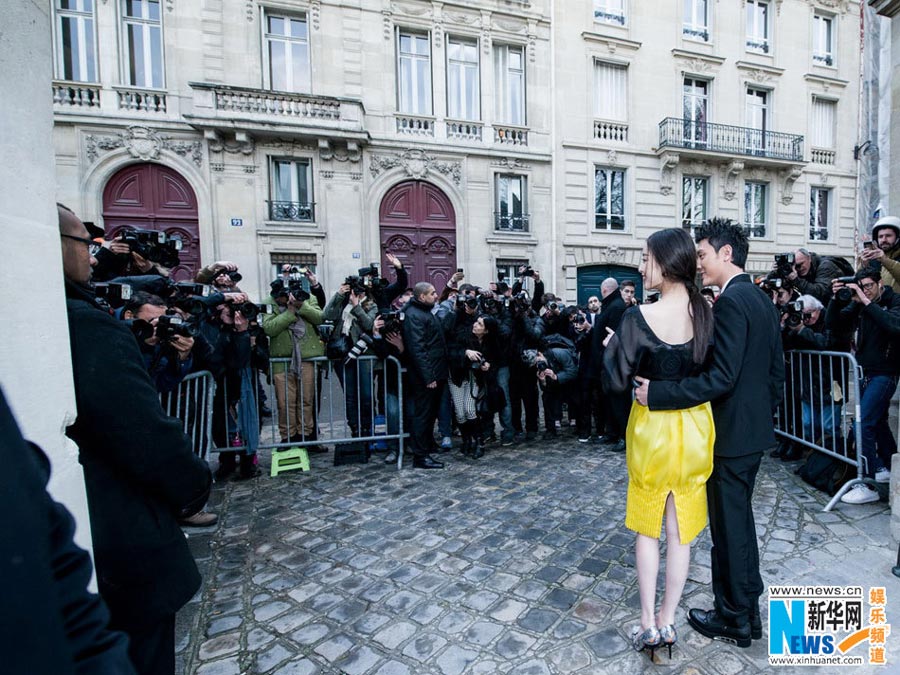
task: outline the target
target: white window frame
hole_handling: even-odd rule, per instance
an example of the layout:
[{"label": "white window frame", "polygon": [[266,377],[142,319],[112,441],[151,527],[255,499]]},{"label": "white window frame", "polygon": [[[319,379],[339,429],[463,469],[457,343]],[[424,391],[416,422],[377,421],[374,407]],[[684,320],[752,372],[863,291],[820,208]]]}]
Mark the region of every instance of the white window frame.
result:
[{"label": "white window frame", "polygon": [[[709,131],[708,126],[711,122],[711,96],[712,80],[690,76],[683,76],[681,83],[682,112],[684,141],[695,147],[702,147],[706,145],[709,139]],[[686,100],[697,100],[702,101],[705,117],[701,123],[694,117],[684,117],[685,104]],[[688,81],[692,83],[690,93],[684,91]],[[699,93],[701,83],[705,93]],[[692,116],[696,106],[691,106]]]},{"label": "white window frame", "polygon": [[[594,60],[594,79],[595,93],[594,110],[596,117],[605,120],[625,122],[628,118],[628,65],[598,60]],[[609,86],[620,88],[618,92],[608,90]],[[603,78],[605,68],[609,72],[609,76]],[[613,82],[614,78],[620,78],[622,82]],[[619,104],[610,106],[610,102]]]},{"label": "white window frame", "polygon": [[[834,150],[836,146],[836,132],[837,110],[838,102],[832,99],[812,95],[812,118],[810,126],[810,147],[817,148]],[[819,134],[821,127],[817,119],[817,107],[824,104],[831,108],[831,117],[830,128],[827,133],[831,142],[817,142],[823,139]]]},{"label": "white window frame", "polygon": [[[494,201],[495,205],[495,230],[502,231],[514,231],[529,232],[528,193],[528,183],[527,176],[519,174],[496,173],[494,183],[495,197]],[[512,185],[516,181],[518,185],[521,209],[517,215],[512,208]],[[507,194],[507,214],[503,216],[501,207],[504,190]],[[506,218],[510,226],[502,228],[498,226],[501,218]],[[512,226],[512,220],[519,217],[521,226],[517,228]],[[505,181],[506,185],[505,191],[503,185]]]},{"label": "white window frame", "polygon": [[[710,0],[683,0],[684,4],[682,33],[684,38],[702,42],[711,42],[710,19],[710,8],[709,4]],[[690,14],[690,21],[687,19]]]},{"label": "white window frame", "polygon": [[[495,44],[493,48],[494,70],[495,121],[505,124],[523,127],[527,125],[526,108],[527,93],[526,88],[527,81],[525,63],[525,49],[522,45],[506,44]],[[521,68],[512,68],[509,56],[511,51],[517,52],[520,58]],[[511,84],[515,78],[520,82],[520,95],[518,101],[514,100],[513,88]]]},{"label": "white window frame", "polygon": [[[745,88],[745,127],[759,133],[747,133],[746,140],[746,150],[754,155],[762,153],[768,148],[767,133],[773,128],[772,111],[772,90],[747,84]],[[758,113],[761,118],[761,123],[756,119]],[[757,102],[760,98],[762,94],[762,103]]]},{"label": "white window frame", "polygon": [[[310,31],[307,14],[301,13],[290,13],[265,9],[263,12],[262,31],[265,83],[266,89],[298,93],[311,93],[312,89],[311,75],[312,67],[312,57],[310,39]],[[273,76],[271,54],[271,46],[273,42],[280,42],[285,44],[285,88],[276,88]],[[273,33],[269,30],[269,18],[278,18],[284,20],[288,25],[292,21],[301,21],[307,25],[307,38]],[[305,48],[307,65],[305,75],[305,82],[294,83],[293,52],[294,47]]]},{"label": "white window frame", "polygon": [[[433,86],[431,38],[431,33],[412,30],[398,29],[396,33],[396,42],[397,58],[396,65],[397,87],[397,104],[399,112],[410,115],[429,116],[433,115]],[[404,89],[402,77],[404,59],[408,59],[412,65],[417,67],[411,68],[411,75],[414,79],[413,83],[418,79],[414,77],[419,67],[424,63],[424,71],[427,77],[425,84],[427,91],[420,93],[425,100],[420,100],[420,94],[416,86],[410,86],[412,101],[404,101]],[[417,40],[423,40],[428,49],[427,55],[410,52],[405,53],[401,51],[401,45],[404,37],[411,37]]]},{"label": "white window frame", "polygon": [[[122,53],[123,81],[129,86],[144,89],[164,89],[166,85],[165,58],[165,37],[163,21],[163,0],[143,0],[141,7],[144,11],[142,17],[130,17],[126,15],[126,8],[127,0],[121,0],[122,41],[121,45]],[[134,82],[131,78],[131,63],[128,30],[129,25],[141,26],[144,34],[143,56],[145,64],[152,64],[149,69],[145,68],[143,82]],[[160,47],[160,73],[161,81],[158,85],[152,82],[153,73],[151,41],[147,39],[154,26],[158,26]],[[150,19],[147,10],[151,1],[159,6],[159,21]],[[149,74],[150,80],[149,84],[147,78]]]},{"label": "white window frame", "polygon": [[[820,66],[835,67],[835,46],[836,42],[835,35],[836,24],[835,17],[831,15],[816,11],[813,18],[812,57],[813,63]],[[827,37],[830,28],[830,41]],[[822,49],[823,42],[825,48]]]},{"label": "white window frame", "polygon": [[[812,185],[810,188],[810,204],[809,241],[830,241],[832,230],[831,226],[833,209],[833,188]],[[824,224],[820,222],[820,204],[824,198],[825,205],[825,220]],[[824,230],[824,237],[816,236]]]},{"label": "white window frame", "polygon": [[627,15],[626,0],[593,0],[593,17],[595,22],[621,26],[627,25]]},{"label": "white window frame", "polygon": [[[745,20],[745,44],[747,51],[771,55],[772,51],[772,29],[773,23],[771,13],[772,8],[770,0],[745,0],[746,5]],[[760,7],[765,7],[765,20],[760,22]],[[760,27],[763,34],[759,35]],[[752,8],[756,8],[755,12]]]},{"label": "white window frame", "polygon": [[[627,183],[626,168],[594,165],[594,189],[593,200],[594,222],[593,231],[627,232]],[[621,204],[621,213],[613,212],[612,193],[612,184],[615,174],[621,174],[622,195]],[[598,200],[599,196],[598,177],[602,172],[606,188],[606,213],[598,211]],[[622,228],[613,227],[612,218],[621,218]],[[606,223],[598,224],[598,218],[606,218]]]},{"label": "white window frame", "polygon": [[[77,7],[64,9],[60,7],[60,0],[54,0],[55,24],[56,74],[57,79],[74,82],[95,83],[100,82],[99,73],[96,12],[96,0],[73,0]],[[65,50],[63,46],[63,19],[68,19],[76,23],[78,35],[78,51],[77,56],[79,73],[85,73],[89,68],[91,60],[88,55],[85,48],[88,42],[92,45],[93,55],[92,63],[94,78],[74,78],[66,77],[65,68]],[[91,23],[90,34],[90,39],[86,39],[87,21]],[[90,3],[91,10],[84,9],[86,1]]]},{"label": "white window frame", "polygon": [[[307,268],[314,274],[317,274],[318,264],[318,256],[313,253],[304,253],[294,254],[295,260],[291,262],[272,262],[272,258],[276,256],[281,257],[286,257],[291,254],[279,253],[272,252],[270,256],[271,279],[273,280],[282,278],[282,265],[289,264]],[[306,292],[310,292],[309,281],[305,276],[300,282]],[[315,262],[308,262],[310,258]]]},{"label": "white window frame", "polygon": [[[529,261],[525,259],[502,258],[497,260],[495,264],[495,269],[497,273],[497,281],[506,281],[511,288],[518,278],[518,271],[520,267],[529,265]],[[529,277],[525,277],[523,281],[523,289],[527,286],[529,281]]]},{"label": "white window frame", "polygon": [[[481,71],[479,40],[475,38],[469,38],[458,36],[448,36],[446,47],[446,65],[447,117],[454,120],[477,121],[481,119],[480,75]],[[475,62],[458,59],[452,59],[450,55],[451,48],[454,44],[474,48]],[[468,80],[474,73],[474,101],[465,101]],[[451,78],[454,70],[459,70],[458,91],[454,91],[451,86]]]},{"label": "white window frame", "polygon": [[[315,204],[313,188],[313,165],[311,159],[298,157],[286,157],[272,156],[269,163],[269,188],[270,204],[276,202],[288,202],[302,205],[303,210],[308,207],[309,218],[282,218],[276,219],[271,217],[271,209],[269,213],[270,220],[275,220],[287,222],[315,222]],[[278,168],[279,164],[289,164],[289,182],[290,192],[289,199],[279,198],[284,196],[277,193],[279,185],[277,179]],[[307,198],[306,202],[300,199],[300,184],[298,166],[302,164],[306,167],[306,186]]]},{"label": "white window frame", "polygon": [[[770,192],[770,185],[764,182],[750,181],[745,181],[744,188],[744,203],[742,207],[744,211],[743,225],[748,231],[748,237],[761,239],[770,238],[769,226]],[[760,195],[763,201],[762,216],[761,222],[751,218],[751,214],[755,215]],[[750,212],[747,208],[747,197],[748,189],[750,194]],[[757,232],[761,226],[762,233]]]},{"label": "white window frame", "polygon": [[[708,218],[709,192],[709,176],[682,175],[682,191],[681,216],[682,228],[689,229],[692,239],[696,227]],[[698,198],[702,202],[699,206],[701,212],[699,218],[690,218],[689,215],[694,215],[698,207]],[[702,181],[700,191],[697,190],[697,181]],[[690,189],[690,197],[686,197],[687,190]]]}]

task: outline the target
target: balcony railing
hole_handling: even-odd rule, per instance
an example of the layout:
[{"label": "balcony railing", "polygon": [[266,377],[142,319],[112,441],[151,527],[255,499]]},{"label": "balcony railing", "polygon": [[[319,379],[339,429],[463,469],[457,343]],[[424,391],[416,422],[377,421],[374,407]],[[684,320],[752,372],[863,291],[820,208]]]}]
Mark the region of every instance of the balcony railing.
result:
[{"label": "balcony railing", "polygon": [[701,122],[671,117],[662,120],[659,125],[659,147],[681,148],[737,155],[751,156],[795,162],[803,162],[803,136],[751,128]]},{"label": "balcony railing", "polygon": [[412,115],[399,113],[395,115],[396,123],[396,129],[398,134],[430,137],[434,137],[434,119],[429,117],[423,117]]},{"label": "balcony railing", "polygon": [[811,161],[818,164],[833,165],[835,162],[835,151],[833,150],[818,148],[811,148]]},{"label": "balcony railing", "polygon": [[124,88],[116,87],[118,107],[119,109],[134,112],[165,113],[167,109],[166,93],[160,91],[130,88]]},{"label": "balcony railing", "polygon": [[628,124],[626,123],[602,120],[594,120],[594,138],[602,141],[626,143],[628,140]]},{"label": "balcony railing", "polygon": [[87,109],[100,107],[100,85],[63,81],[56,81],[52,83],[53,103],[56,107],[66,108]]},{"label": "balcony railing", "polygon": [[520,127],[500,126],[494,125],[494,134],[495,142],[506,145],[511,145],[528,146],[528,129]]},{"label": "balcony railing", "polygon": [[454,139],[476,141],[481,141],[482,137],[482,122],[446,120],[446,131],[448,139]]},{"label": "balcony railing", "polygon": [[273,221],[302,222],[313,222],[315,219],[315,203],[311,202],[273,201],[269,201],[269,219]]},{"label": "balcony railing", "polygon": [[495,230],[499,231],[520,232],[529,232],[530,214],[506,214],[499,212],[495,212]]}]

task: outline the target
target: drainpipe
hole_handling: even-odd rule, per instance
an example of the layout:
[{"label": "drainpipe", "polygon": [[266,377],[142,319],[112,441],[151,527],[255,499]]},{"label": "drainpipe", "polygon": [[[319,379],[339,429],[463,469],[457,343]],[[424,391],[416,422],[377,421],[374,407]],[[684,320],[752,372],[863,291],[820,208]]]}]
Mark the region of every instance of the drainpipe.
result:
[{"label": "drainpipe", "polygon": [[557,285],[558,267],[557,260],[558,238],[558,228],[556,196],[557,192],[557,119],[556,90],[556,62],[557,56],[555,46],[556,42],[555,35],[555,8],[556,0],[550,0],[550,24],[551,28],[550,41],[551,58],[550,63],[551,68],[550,79],[551,125],[551,230],[550,236],[551,248],[551,260],[550,291],[556,293],[561,292]]}]

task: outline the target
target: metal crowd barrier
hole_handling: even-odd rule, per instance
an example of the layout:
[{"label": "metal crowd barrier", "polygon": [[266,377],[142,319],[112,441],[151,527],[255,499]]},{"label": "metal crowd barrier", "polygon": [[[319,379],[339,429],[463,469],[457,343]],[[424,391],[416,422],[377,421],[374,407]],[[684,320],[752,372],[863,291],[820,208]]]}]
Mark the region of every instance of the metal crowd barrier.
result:
[{"label": "metal crowd barrier", "polygon": [[209,450],[213,447],[212,434],[213,403],[215,395],[215,381],[210,371],[200,371],[186,376],[175,390],[160,395],[161,404],[167,415],[180,419],[183,424],[183,431],[191,438],[193,453],[205,460]]},{"label": "metal crowd barrier", "polygon": [[[856,477],[842,486],[825,507],[824,511],[830,511],[839,501],[842,496],[857,484],[865,482],[865,458],[862,453],[861,425],[853,422],[861,419],[860,408],[860,386],[861,370],[852,354],[841,352],[792,350],[785,352],[786,374],[782,402],[776,416],[776,434],[823,453],[856,468]],[[804,407],[809,423],[804,424]]]},{"label": "metal crowd barrier", "polygon": [[[322,357],[301,360],[301,374],[290,372],[291,358],[270,358],[267,379],[254,369],[251,376],[262,381],[272,416],[267,424],[261,414],[257,420],[260,434],[254,450],[268,449],[274,452],[285,448],[358,443],[373,444],[377,449],[397,451],[397,469],[401,469],[407,434],[404,430],[403,368],[396,358],[364,355],[345,363],[344,359],[332,360]],[[214,423],[219,428],[211,434],[217,441],[213,451],[245,451],[250,447],[246,439],[233,443],[231,430],[239,420],[242,409],[247,414],[261,410],[258,399],[260,386],[251,387],[253,400],[249,406],[234,402],[242,397],[229,397],[228,377],[222,379]],[[223,437],[221,427],[224,423],[228,427]],[[248,393],[247,387],[243,387],[243,395]]]}]

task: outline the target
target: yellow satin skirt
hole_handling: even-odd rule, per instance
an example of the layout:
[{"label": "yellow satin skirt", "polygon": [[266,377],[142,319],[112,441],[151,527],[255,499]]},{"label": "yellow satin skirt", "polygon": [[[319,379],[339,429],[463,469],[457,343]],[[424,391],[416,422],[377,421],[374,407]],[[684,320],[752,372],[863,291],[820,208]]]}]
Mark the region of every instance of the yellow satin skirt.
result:
[{"label": "yellow satin skirt", "polygon": [[687,544],[701,532],[707,522],[706,482],[712,472],[715,429],[710,403],[682,410],[655,411],[634,402],[631,409],[626,434],[627,452],[626,456],[629,478],[625,524],[629,529],[652,538],[659,538],[667,498],[670,492],[674,497],[681,543]]}]

